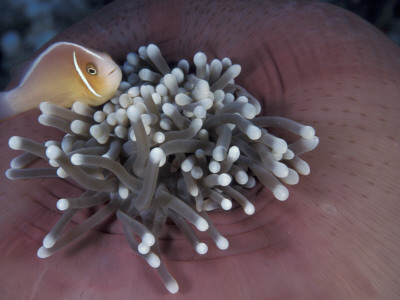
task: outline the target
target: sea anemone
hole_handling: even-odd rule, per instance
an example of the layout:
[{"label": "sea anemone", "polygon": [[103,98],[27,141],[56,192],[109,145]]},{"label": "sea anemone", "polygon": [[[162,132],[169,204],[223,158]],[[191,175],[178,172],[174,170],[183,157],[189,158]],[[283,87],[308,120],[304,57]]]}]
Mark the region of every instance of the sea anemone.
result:
[{"label": "sea anemone", "polygon": [[[206,212],[218,209],[229,210],[238,204],[248,216],[254,213],[255,208],[242,192],[255,186],[256,179],[271,191],[276,199],[283,201],[289,197],[288,189],[283,184],[293,185],[299,182],[299,174],[306,175],[310,172],[309,165],[298,156],[315,148],[318,142],[314,129],[282,117],[272,116],[258,116],[261,111],[261,104],[243,88],[233,82],[241,70],[240,65],[233,64],[229,58],[215,59],[208,63],[206,55],[200,52],[194,55],[192,68],[187,60],[182,60],[172,69],[166,62],[157,46],[151,44],[146,47],[140,47],[137,53],[129,53],[122,67],[126,80],[122,82],[115,96],[101,107],[93,108],[76,101],[70,110],[46,102],[39,105],[42,113],[38,120],[41,124],[59,129],[66,133],[61,141],[48,141],[43,144],[21,137],[10,137],[9,144],[10,148],[26,152],[11,161],[11,168],[5,173],[9,179],[48,177],[71,178],[87,190],[78,198],[65,198],[57,200],[57,208],[65,213],[45,237],[37,255],[42,258],[47,257],[76,240],[110,215],[115,214],[122,223],[125,235],[131,248],[151,266],[156,269],[169,292],[174,293],[178,292],[178,284],[163,264],[158,240],[168,217],[180,229],[198,254],[205,254],[209,247],[197,237],[194,229],[207,232],[220,250],[228,248],[230,242],[215,228]],[[80,224],[65,233],[65,229],[78,210],[96,206],[97,211]],[[290,143],[270,133],[272,127],[288,131],[290,137],[301,136]],[[47,160],[51,167],[41,168],[26,168],[39,159]]]}]

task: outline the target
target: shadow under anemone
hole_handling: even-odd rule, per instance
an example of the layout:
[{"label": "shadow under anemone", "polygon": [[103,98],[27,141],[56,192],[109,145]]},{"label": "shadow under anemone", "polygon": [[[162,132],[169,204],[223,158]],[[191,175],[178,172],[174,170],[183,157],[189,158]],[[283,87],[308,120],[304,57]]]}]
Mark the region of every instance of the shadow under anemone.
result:
[{"label": "shadow under anemone", "polygon": [[[214,226],[206,211],[220,209],[228,211],[235,205],[241,205],[245,214],[252,215],[256,208],[243,194],[243,190],[254,188],[257,179],[272,192],[275,198],[282,201],[288,198],[289,192],[283,184],[294,185],[298,183],[299,175],[308,175],[311,167],[298,156],[313,149],[319,144],[314,129],[282,117],[270,116],[258,116],[262,110],[259,102],[233,80],[240,74],[241,67],[227,58],[215,59],[208,63],[206,55],[200,52],[194,55],[192,68],[187,60],[180,60],[173,69],[166,62],[157,46],[151,44],[146,47],[140,47],[137,53],[129,53],[122,67],[126,81],[122,81],[115,96],[100,108],[93,108],[76,101],[70,110],[47,103],[40,104],[42,115],[38,118],[41,124],[59,129],[66,133],[61,141],[50,140],[43,144],[24,138],[15,136],[9,139],[9,147],[26,152],[11,161],[11,168],[5,173],[9,179],[48,177],[71,178],[87,190],[79,197],[58,199],[57,208],[65,212],[44,239],[43,245],[38,251],[38,257],[45,258],[80,238],[92,228],[113,214],[122,222],[125,235],[130,247],[152,267],[157,270],[165,286],[170,293],[178,293],[179,285],[163,264],[158,240],[168,218],[181,230],[195,251],[201,255],[207,253],[209,247],[199,239],[195,230],[207,233],[219,249],[224,250],[229,247],[229,242]],[[98,210],[80,224],[68,231],[64,230],[79,210],[96,206]],[[287,141],[272,134],[268,130],[275,128],[289,132],[289,138],[297,136],[297,140]],[[31,164],[40,159],[46,160],[51,167],[39,168],[28,168]]]}]

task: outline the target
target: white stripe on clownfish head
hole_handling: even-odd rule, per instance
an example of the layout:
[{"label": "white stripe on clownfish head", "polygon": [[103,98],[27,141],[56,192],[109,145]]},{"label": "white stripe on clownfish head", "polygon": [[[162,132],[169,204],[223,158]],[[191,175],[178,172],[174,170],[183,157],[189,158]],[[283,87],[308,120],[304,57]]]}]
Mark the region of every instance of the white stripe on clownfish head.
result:
[{"label": "white stripe on clownfish head", "polygon": [[69,43],[68,44],[76,45],[75,46],[81,49],[87,53],[96,57],[102,60],[104,60],[104,58],[98,55],[86,48],[80,45]]},{"label": "white stripe on clownfish head", "polygon": [[95,91],[91,86],[84,75],[79,66],[77,62],[76,57],[75,51],[73,51],[73,57],[75,69],[76,69],[80,77],[84,83],[91,93],[98,97],[103,97]]}]

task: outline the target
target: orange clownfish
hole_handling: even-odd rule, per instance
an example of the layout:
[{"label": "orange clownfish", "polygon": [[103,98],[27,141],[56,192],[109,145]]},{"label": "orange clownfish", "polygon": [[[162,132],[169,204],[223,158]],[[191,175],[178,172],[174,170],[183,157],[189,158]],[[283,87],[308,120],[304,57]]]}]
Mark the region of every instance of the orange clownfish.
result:
[{"label": "orange clownfish", "polygon": [[75,101],[80,101],[92,106],[101,105],[111,98],[115,93],[121,81],[122,73],[119,67],[108,54],[91,50],[77,44],[66,42],[58,42],[51,45],[43,52],[31,63],[18,86],[13,89],[6,91],[0,93],[0,119],[4,119],[16,114],[38,107],[40,103],[46,101],[64,107],[71,107]]}]

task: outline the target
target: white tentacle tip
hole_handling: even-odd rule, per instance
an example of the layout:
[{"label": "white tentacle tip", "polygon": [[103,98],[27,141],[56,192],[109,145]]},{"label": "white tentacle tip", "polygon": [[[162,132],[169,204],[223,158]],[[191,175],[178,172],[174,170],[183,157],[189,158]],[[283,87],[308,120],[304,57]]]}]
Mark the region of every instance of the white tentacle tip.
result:
[{"label": "white tentacle tip", "polygon": [[173,279],[171,279],[171,280],[165,283],[165,286],[170,293],[172,294],[176,294],[179,290],[179,286],[177,282]]},{"label": "white tentacle tip", "polygon": [[20,137],[16,136],[12,136],[9,140],[8,144],[11,149],[16,150],[20,150],[22,143],[22,139]]},{"label": "white tentacle tip", "polygon": [[169,103],[164,103],[162,107],[163,112],[167,115],[168,115],[168,116],[173,114],[176,109],[176,108],[173,104]]},{"label": "white tentacle tip", "polygon": [[75,154],[71,156],[71,161],[75,166],[79,166],[83,164],[83,155],[81,154]]},{"label": "white tentacle tip", "polygon": [[159,164],[165,158],[165,154],[163,150],[161,148],[157,147],[151,150],[149,156],[150,161],[155,164]]},{"label": "white tentacle tip", "polygon": [[205,65],[207,61],[207,57],[206,56],[203,52],[199,52],[195,54],[193,60],[194,63],[197,67],[197,65],[202,66],[200,65]]},{"label": "white tentacle tip", "polygon": [[226,238],[221,236],[221,237],[218,238],[215,242],[217,246],[220,250],[226,250],[229,246],[229,242]]},{"label": "white tentacle tip", "polygon": [[249,203],[245,205],[243,209],[244,211],[247,215],[253,215],[255,212],[255,208],[253,204]]},{"label": "white tentacle tip", "polygon": [[149,44],[147,47],[147,53],[150,54],[148,53],[153,54],[157,54],[161,51],[160,50],[155,44]]},{"label": "white tentacle tip", "polygon": [[277,138],[273,144],[272,147],[275,152],[281,154],[286,153],[287,149],[288,151],[288,146],[285,140]]},{"label": "white tentacle tip", "polygon": [[152,253],[149,253],[147,260],[148,264],[153,268],[157,268],[159,267],[161,263],[160,259],[156,254],[151,252]]},{"label": "white tentacle tip", "polygon": [[150,249],[150,247],[146,244],[142,242],[142,244],[141,242],[138,246],[138,252],[141,254],[145,254],[149,253]]},{"label": "white tentacle tip", "polygon": [[142,242],[149,246],[153,246],[155,242],[155,238],[153,234],[146,232],[142,237]]},{"label": "white tentacle tip", "polygon": [[40,258],[46,258],[50,256],[51,254],[48,249],[42,246],[42,247],[39,248],[37,252],[37,256]]},{"label": "white tentacle tip", "polygon": [[227,186],[231,183],[232,179],[230,175],[226,173],[223,173],[218,176],[218,184],[222,186]]},{"label": "white tentacle tip", "polygon": [[46,112],[51,105],[49,102],[41,102],[39,105],[39,109],[44,113],[46,113]]},{"label": "white tentacle tip", "polygon": [[288,190],[285,186],[281,185],[282,186],[277,187],[273,192],[274,195],[277,200],[283,201],[287,199],[289,195],[289,191]]},{"label": "white tentacle tip", "polygon": [[60,158],[63,152],[62,151],[59,147],[52,145],[48,147],[46,151],[46,156],[50,159],[56,160]]},{"label": "white tentacle tip", "polygon": [[195,227],[200,231],[206,231],[209,227],[208,222],[204,219],[200,217],[195,223]]},{"label": "white tentacle tip", "polygon": [[6,169],[5,176],[9,179],[11,180],[15,177],[12,176],[13,170],[14,169],[8,169],[7,171]]},{"label": "white tentacle tip", "polygon": [[258,140],[261,136],[262,132],[261,132],[260,128],[257,127],[252,125],[253,126],[249,126],[246,131],[246,135],[252,140]]},{"label": "white tentacle tip", "polygon": [[300,131],[300,134],[303,138],[308,139],[312,139],[315,135],[315,129],[313,127],[309,126],[303,126]]},{"label": "white tentacle tip", "polygon": [[221,201],[221,206],[223,210],[230,210],[232,207],[232,201],[226,198]]},{"label": "white tentacle tip", "polygon": [[69,207],[69,201],[67,199],[63,199],[63,198],[58,200],[56,205],[59,210],[64,211],[68,209]]},{"label": "white tentacle tip", "polygon": [[199,243],[195,246],[195,248],[197,253],[201,255],[203,255],[207,253],[208,251],[208,247],[205,243],[201,242]]},{"label": "white tentacle tip", "polygon": [[44,248],[50,248],[54,246],[56,242],[56,239],[50,234],[49,234],[44,237],[46,238],[44,238],[42,243]]}]

